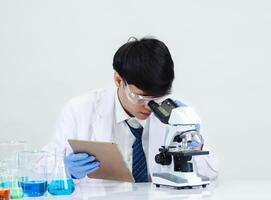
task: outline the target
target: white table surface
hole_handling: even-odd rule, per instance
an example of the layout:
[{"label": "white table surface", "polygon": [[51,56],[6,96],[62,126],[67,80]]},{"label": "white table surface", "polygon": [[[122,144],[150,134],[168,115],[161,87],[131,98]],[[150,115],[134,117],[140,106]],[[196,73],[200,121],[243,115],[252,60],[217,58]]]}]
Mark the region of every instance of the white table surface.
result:
[{"label": "white table surface", "polygon": [[238,200],[242,199],[249,200],[271,200],[271,180],[267,181],[216,181],[212,183],[204,189],[200,188],[180,190],[164,187],[157,188],[151,183],[123,183],[111,181],[94,181],[89,179],[76,184],[75,192],[71,195],[67,196],[47,196],[41,197],[23,198],[28,200],[35,199],[39,200],[46,199],[67,199],[82,200],[105,199],[123,200],[132,199],[138,200],[147,199],[181,199],[198,200],[202,199],[206,200],[210,199],[215,200],[234,200],[234,199]]}]

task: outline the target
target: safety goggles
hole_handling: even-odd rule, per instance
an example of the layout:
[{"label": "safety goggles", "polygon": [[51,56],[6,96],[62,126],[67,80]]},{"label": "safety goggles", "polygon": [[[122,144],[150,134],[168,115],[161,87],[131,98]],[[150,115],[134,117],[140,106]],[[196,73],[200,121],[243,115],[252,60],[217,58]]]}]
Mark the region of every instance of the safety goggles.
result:
[{"label": "safety goggles", "polygon": [[128,99],[134,104],[148,104],[148,102],[152,100],[156,102],[157,103],[161,103],[164,99],[164,97],[159,97],[145,96],[139,95],[134,93],[130,91],[128,83],[124,80],[124,87],[125,93]]}]

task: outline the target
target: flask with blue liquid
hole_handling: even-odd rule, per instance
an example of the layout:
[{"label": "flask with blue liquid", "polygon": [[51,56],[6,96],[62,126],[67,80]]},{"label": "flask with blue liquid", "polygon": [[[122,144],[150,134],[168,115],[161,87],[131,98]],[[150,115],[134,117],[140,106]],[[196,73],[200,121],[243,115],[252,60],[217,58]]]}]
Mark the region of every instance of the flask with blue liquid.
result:
[{"label": "flask with blue liquid", "polygon": [[23,190],[24,197],[37,197],[45,195],[47,191],[48,185],[48,181],[47,183],[48,177],[47,164],[47,159],[49,155],[48,152],[44,151],[22,151],[20,152],[19,153],[19,172],[21,177],[22,177],[20,182],[19,180],[19,184]]},{"label": "flask with blue liquid", "polygon": [[69,172],[68,173],[68,169],[65,167],[64,160],[66,154],[66,150],[62,151],[64,152],[58,153],[56,151],[55,156],[55,164],[54,171],[52,175],[52,179],[49,183],[48,188],[48,192],[52,195],[70,195],[74,192],[75,188],[73,181]]}]

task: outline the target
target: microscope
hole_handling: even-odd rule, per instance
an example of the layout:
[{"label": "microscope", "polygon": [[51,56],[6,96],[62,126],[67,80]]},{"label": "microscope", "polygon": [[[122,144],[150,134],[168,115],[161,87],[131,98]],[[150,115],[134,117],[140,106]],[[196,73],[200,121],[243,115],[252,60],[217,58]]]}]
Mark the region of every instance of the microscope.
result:
[{"label": "microscope", "polygon": [[161,165],[161,171],[159,172],[153,173],[153,182],[158,188],[160,185],[169,186],[179,189],[188,189],[198,186],[206,187],[210,182],[208,177],[198,175],[194,170],[192,161],[192,156],[204,155],[208,155],[209,151],[195,150],[192,149],[190,143],[195,142],[201,145],[201,141],[199,133],[196,128],[196,124],[200,124],[200,120],[192,108],[186,106],[178,107],[172,99],[168,98],[161,103],[161,106],[152,100],[148,104],[155,115],[162,123],[167,124],[164,146],[159,147],[159,153],[155,157],[155,162]]}]

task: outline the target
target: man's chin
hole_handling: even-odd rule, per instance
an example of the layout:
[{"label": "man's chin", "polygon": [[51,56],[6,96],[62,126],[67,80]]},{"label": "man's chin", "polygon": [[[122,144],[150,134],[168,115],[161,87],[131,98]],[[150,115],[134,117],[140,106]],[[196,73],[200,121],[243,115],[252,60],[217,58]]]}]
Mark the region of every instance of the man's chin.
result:
[{"label": "man's chin", "polygon": [[137,118],[141,120],[143,120],[147,119],[150,115],[152,113],[138,113],[136,117]]}]

